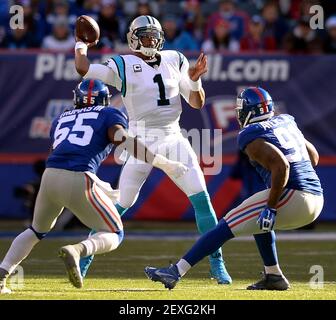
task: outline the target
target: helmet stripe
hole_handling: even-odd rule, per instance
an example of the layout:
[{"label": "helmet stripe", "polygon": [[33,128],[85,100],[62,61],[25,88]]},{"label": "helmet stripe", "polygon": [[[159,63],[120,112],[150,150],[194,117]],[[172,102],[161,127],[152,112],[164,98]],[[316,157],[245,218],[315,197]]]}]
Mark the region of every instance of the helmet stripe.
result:
[{"label": "helmet stripe", "polygon": [[91,103],[92,89],[94,85],[94,80],[91,79],[89,84],[88,91],[87,105],[90,105]]},{"label": "helmet stripe", "polygon": [[267,113],[269,111],[267,106],[266,103],[265,99],[261,91],[257,88],[252,88],[254,92],[258,95],[261,100],[264,113]]},{"label": "helmet stripe", "polygon": [[149,16],[146,16],[147,19],[149,24],[151,24],[151,20],[150,22]]}]

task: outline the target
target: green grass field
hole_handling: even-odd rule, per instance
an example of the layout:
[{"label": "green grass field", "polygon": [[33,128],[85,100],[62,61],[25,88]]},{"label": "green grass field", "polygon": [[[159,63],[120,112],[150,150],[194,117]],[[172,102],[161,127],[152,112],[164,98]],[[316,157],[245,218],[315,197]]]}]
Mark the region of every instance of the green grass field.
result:
[{"label": "green grass field", "polygon": [[[209,268],[206,259],[189,272],[185,278],[171,291],[164,289],[162,284],[152,282],[145,277],[143,270],[146,265],[159,266],[166,266],[170,261],[175,262],[194,241],[186,240],[163,241],[157,240],[130,240],[126,239],[119,249],[106,255],[97,256],[82,289],[76,289],[69,284],[61,261],[57,256],[57,250],[62,245],[75,242],[74,240],[45,240],[36,247],[29,258],[22,263],[25,274],[24,288],[10,295],[1,295],[0,299],[123,299],[163,299],[167,300],[172,299],[214,299],[219,300],[242,299],[269,299],[273,300],[292,299],[336,299],[336,244],[332,241],[281,241],[277,244],[282,268],[293,287],[286,292],[258,291],[246,291],[245,287],[259,278],[262,267],[255,245],[252,241],[233,241],[227,244],[224,248],[228,268],[234,280],[232,285],[219,285],[208,277]],[[312,276],[309,272],[312,265],[321,265],[324,269],[324,288],[316,289],[310,288],[309,281]],[[9,240],[0,240],[0,257],[4,254],[10,244]]]}]

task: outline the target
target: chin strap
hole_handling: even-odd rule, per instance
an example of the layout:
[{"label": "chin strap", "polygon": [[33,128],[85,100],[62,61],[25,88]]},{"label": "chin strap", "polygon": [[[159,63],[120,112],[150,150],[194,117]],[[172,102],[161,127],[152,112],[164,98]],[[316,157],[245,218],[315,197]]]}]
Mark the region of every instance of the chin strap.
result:
[{"label": "chin strap", "polygon": [[248,123],[251,115],[251,111],[249,111],[247,116],[246,116],[245,120],[243,124],[243,129]]},{"label": "chin strap", "polygon": [[269,120],[268,119],[274,116],[274,112],[270,112],[269,114],[259,116],[254,118],[250,120],[251,112],[252,111],[250,111],[245,119],[244,123],[243,128],[248,124],[258,122],[265,120]]}]

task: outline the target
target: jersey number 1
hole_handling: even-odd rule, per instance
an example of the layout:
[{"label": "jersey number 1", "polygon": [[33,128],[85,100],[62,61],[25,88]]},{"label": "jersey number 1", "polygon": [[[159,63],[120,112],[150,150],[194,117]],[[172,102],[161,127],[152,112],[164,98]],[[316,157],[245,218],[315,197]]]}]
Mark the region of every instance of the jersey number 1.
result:
[{"label": "jersey number 1", "polygon": [[158,101],[158,106],[162,106],[169,105],[170,103],[169,99],[166,99],[165,89],[163,81],[161,74],[156,74],[153,79],[154,83],[157,83],[159,87],[159,91],[160,99],[156,101]]}]

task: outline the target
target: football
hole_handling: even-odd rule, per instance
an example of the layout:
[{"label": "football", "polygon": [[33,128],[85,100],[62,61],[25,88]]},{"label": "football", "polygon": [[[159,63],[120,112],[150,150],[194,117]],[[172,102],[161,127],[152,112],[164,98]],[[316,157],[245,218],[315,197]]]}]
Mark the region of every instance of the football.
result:
[{"label": "football", "polygon": [[77,38],[86,43],[93,43],[99,39],[100,35],[100,29],[97,23],[94,19],[89,16],[85,15],[82,15],[76,19],[75,32]]}]

